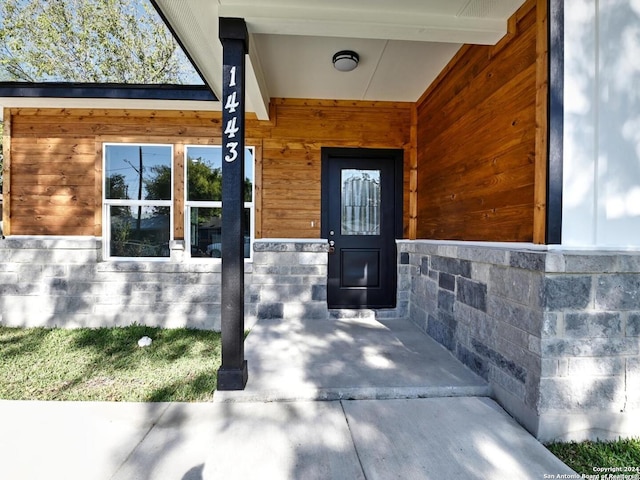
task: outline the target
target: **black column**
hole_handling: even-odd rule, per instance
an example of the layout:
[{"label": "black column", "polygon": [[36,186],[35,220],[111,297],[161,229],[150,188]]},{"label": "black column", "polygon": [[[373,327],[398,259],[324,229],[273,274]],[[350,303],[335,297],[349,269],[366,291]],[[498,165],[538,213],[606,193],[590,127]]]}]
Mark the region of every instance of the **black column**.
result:
[{"label": "black column", "polygon": [[247,363],[244,357],[244,251],[243,226],[244,220],[243,203],[245,132],[245,55],[248,51],[248,35],[245,20],[238,18],[219,18],[219,37],[223,47],[223,93],[222,104],[223,108],[222,173],[222,297],[221,301],[222,345],[222,365],[218,372],[217,390],[243,390],[248,377]]},{"label": "black column", "polygon": [[564,87],[564,0],[548,0],[549,65],[548,136],[547,206],[546,244],[562,244],[562,238],[563,169]]}]

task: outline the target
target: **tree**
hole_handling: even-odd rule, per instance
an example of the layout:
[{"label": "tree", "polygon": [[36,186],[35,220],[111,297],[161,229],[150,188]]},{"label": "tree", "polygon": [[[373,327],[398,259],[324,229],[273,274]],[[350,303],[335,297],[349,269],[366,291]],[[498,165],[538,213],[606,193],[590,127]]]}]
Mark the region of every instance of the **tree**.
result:
[{"label": "tree", "polygon": [[58,81],[104,83],[139,83],[143,84],[172,83],[202,83],[167,28],[147,1],[131,0],[3,0],[0,4],[0,80],[19,81]]}]

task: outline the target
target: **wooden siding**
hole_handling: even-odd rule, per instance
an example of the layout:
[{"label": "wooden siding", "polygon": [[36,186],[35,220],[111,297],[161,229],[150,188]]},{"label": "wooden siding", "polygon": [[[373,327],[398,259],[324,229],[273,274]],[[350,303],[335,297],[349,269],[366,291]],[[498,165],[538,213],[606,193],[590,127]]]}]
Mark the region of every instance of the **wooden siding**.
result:
[{"label": "wooden siding", "polygon": [[417,105],[418,179],[418,216],[417,238],[493,241],[533,241],[536,146],[536,78],[537,71],[536,40],[537,35],[536,0],[528,0],[509,21],[509,33],[495,46],[464,46],[421,98]]},{"label": "wooden siding", "polygon": [[[5,120],[10,126],[10,186],[5,176],[5,191],[11,191],[10,200],[5,203],[5,219],[13,235],[101,235],[102,171],[102,142],[167,143],[175,145],[174,168],[180,171],[175,177],[174,237],[183,238],[182,160],[183,144],[220,144],[221,118],[218,112],[194,112],[86,109],[12,109],[5,112]],[[410,130],[412,104],[405,103],[297,100],[272,100],[270,122],[263,122],[250,118],[247,122],[247,145],[256,145],[256,237],[317,238],[320,234],[320,205],[321,147],[338,147],[399,148],[405,150],[404,226],[407,233],[409,224]]]}]

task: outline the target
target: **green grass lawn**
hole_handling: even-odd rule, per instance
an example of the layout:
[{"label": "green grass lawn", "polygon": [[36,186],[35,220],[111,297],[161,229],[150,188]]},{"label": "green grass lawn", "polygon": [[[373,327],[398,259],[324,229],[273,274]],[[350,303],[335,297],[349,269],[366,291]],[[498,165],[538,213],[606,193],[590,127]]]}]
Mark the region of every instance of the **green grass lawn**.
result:
[{"label": "green grass lawn", "polygon": [[[168,401],[211,401],[216,385],[217,373],[221,359],[220,333],[208,331],[180,329],[163,329],[140,326],[121,328],[82,329],[72,330],[36,328],[29,329],[0,327],[0,399],[46,400],[145,401],[151,402]],[[149,336],[153,341],[151,346],[140,348],[137,343],[142,336]]]},{"label": "green grass lawn", "polygon": [[[630,439],[613,442],[594,442],[588,441],[584,442],[554,443],[546,445],[549,450],[571,468],[580,474],[591,475],[598,475],[602,478],[608,478],[608,474],[633,476],[640,474],[640,439]],[[594,470],[594,468],[616,468],[623,469],[619,471],[601,472]]]}]

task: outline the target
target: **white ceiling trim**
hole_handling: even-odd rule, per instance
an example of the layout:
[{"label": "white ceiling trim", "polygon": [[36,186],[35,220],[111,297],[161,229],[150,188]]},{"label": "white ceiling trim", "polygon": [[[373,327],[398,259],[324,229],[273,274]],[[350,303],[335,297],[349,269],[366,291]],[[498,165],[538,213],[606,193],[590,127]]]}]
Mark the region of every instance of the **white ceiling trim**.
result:
[{"label": "white ceiling trim", "polygon": [[492,45],[506,34],[506,21],[501,18],[478,18],[410,12],[394,12],[375,10],[328,9],[324,6],[312,7],[286,7],[262,4],[253,5],[219,5],[218,10],[219,16],[245,18],[250,33],[376,39],[439,42],[468,43]]},{"label": "white ceiling trim", "polygon": [[251,47],[255,40],[250,33],[249,44],[249,53],[246,57],[246,89],[245,93],[247,101],[247,111],[254,111],[259,120],[269,120],[269,107],[270,99],[263,69],[258,55],[256,49]]}]

